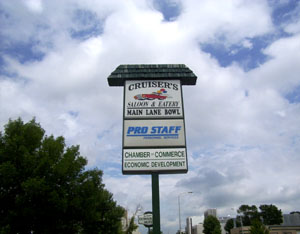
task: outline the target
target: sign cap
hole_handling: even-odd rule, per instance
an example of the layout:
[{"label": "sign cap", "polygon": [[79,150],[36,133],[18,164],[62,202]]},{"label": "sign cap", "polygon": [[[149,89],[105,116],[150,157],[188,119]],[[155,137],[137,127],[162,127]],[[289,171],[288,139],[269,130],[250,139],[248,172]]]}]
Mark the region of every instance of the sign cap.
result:
[{"label": "sign cap", "polygon": [[119,65],[111,74],[108,78],[107,77],[109,86],[124,86],[125,80],[164,80],[173,79],[171,80],[177,79],[181,80],[181,85],[195,85],[196,83],[197,77],[186,65],[182,64],[137,64],[133,65],[127,64],[129,65]]}]

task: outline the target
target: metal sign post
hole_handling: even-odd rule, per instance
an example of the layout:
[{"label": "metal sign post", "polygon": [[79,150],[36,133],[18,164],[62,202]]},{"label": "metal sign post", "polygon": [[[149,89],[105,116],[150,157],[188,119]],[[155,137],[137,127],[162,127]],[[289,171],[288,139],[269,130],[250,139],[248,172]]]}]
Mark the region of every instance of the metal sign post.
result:
[{"label": "metal sign post", "polygon": [[123,174],[151,174],[152,180],[152,198],[153,220],[153,234],[160,234],[160,213],[159,190],[159,174],[182,173],[187,173],[188,169],[186,143],[185,128],[182,93],[182,85],[195,85],[197,77],[189,68],[182,64],[173,64],[149,65],[146,64],[142,65],[120,65],[108,78],[108,82],[110,86],[124,86],[123,130],[122,171]]},{"label": "metal sign post", "polygon": [[157,173],[152,173],[152,201],[153,219],[153,233],[156,234],[160,234],[160,210],[159,191],[159,174]]}]

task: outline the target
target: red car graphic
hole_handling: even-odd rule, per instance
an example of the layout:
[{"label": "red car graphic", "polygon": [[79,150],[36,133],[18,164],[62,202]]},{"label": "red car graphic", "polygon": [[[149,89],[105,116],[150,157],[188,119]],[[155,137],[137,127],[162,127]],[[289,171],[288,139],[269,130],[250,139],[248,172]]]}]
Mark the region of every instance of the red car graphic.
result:
[{"label": "red car graphic", "polygon": [[152,100],[156,99],[163,100],[167,98],[168,96],[160,94],[153,92],[155,93],[149,94],[139,94],[135,96],[134,95],[134,99],[139,100]]},{"label": "red car graphic", "polygon": [[167,98],[170,98],[170,96],[168,96],[167,91],[165,89],[161,89],[156,92],[152,92],[151,94],[139,94],[135,96],[134,95],[134,99],[139,100],[155,100],[153,99],[163,100]]}]

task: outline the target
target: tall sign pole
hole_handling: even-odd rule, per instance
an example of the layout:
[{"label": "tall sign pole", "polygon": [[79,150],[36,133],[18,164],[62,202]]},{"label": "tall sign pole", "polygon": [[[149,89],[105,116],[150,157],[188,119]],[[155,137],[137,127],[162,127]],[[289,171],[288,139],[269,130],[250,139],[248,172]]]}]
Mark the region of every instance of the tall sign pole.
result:
[{"label": "tall sign pole", "polygon": [[160,234],[160,211],[159,192],[159,174],[157,173],[152,173],[152,201],[153,219],[153,233],[156,234]]},{"label": "tall sign pole", "polygon": [[153,234],[160,234],[160,215],[159,192],[159,174],[183,173],[187,173],[188,169],[186,143],[184,115],[182,92],[182,85],[195,85],[197,78],[189,68],[182,64],[167,64],[149,65],[145,64],[143,65],[120,65],[111,74],[108,78],[108,82],[110,86],[124,86],[124,92],[123,119],[122,170],[122,174],[151,174],[152,178],[152,198],[153,220]]}]

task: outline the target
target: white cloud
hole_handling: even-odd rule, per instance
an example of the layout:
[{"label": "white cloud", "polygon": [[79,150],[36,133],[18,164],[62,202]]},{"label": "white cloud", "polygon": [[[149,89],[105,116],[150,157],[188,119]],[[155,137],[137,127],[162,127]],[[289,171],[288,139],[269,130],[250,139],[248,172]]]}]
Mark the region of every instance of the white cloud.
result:
[{"label": "white cloud", "polygon": [[[296,8],[294,5],[292,10],[291,8],[291,11],[287,12],[286,12],[284,16],[288,19],[287,21],[283,23],[283,27],[282,25],[284,31],[291,34],[296,34],[300,32],[299,28],[300,20],[300,13],[299,15],[300,8],[300,4],[299,2],[295,2]],[[284,4],[288,4],[290,2],[286,1],[288,2],[284,2]]]},{"label": "white cloud", "polygon": [[28,1],[24,1],[24,3],[28,8],[29,10],[37,13],[41,13],[43,10],[42,1],[40,0],[26,0]]},{"label": "white cloud", "polygon": [[205,1],[187,0],[189,1],[182,1],[183,7],[182,15],[179,17],[179,21],[185,31],[190,34],[201,42],[206,42],[221,41],[227,44],[234,44],[247,37],[253,37],[272,32],[273,27],[270,15],[270,10],[266,1],[242,1],[238,0],[228,1],[213,1],[209,0]]},{"label": "white cloud", "polygon": [[250,49],[254,48],[253,47],[253,43],[250,42],[252,41],[250,41],[246,39],[246,41],[245,39],[242,43],[243,47]]},{"label": "white cloud", "polygon": [[287,27],[286,25],[285,31],[289,33],[299,34],[300,32],[300,20],[296,22],[288,25]]},{"label": "white cloud", "polygon": [[291,91],[298,85],[300,85],[300,79],[297,73],[299,73],[299,69],[298,62],[300,58],[298,53],[294,52],[300,49],[300,34],[295,34],[297,35],[291,37],[279,39],[264,50],[264,53],[272,58],[263,66],[259,68],[254,70],[250,75],[253,80],[253,84],[255,84],[257,89],[259,87],[264,89],[269,88],[276,90],[284,94]]}]

